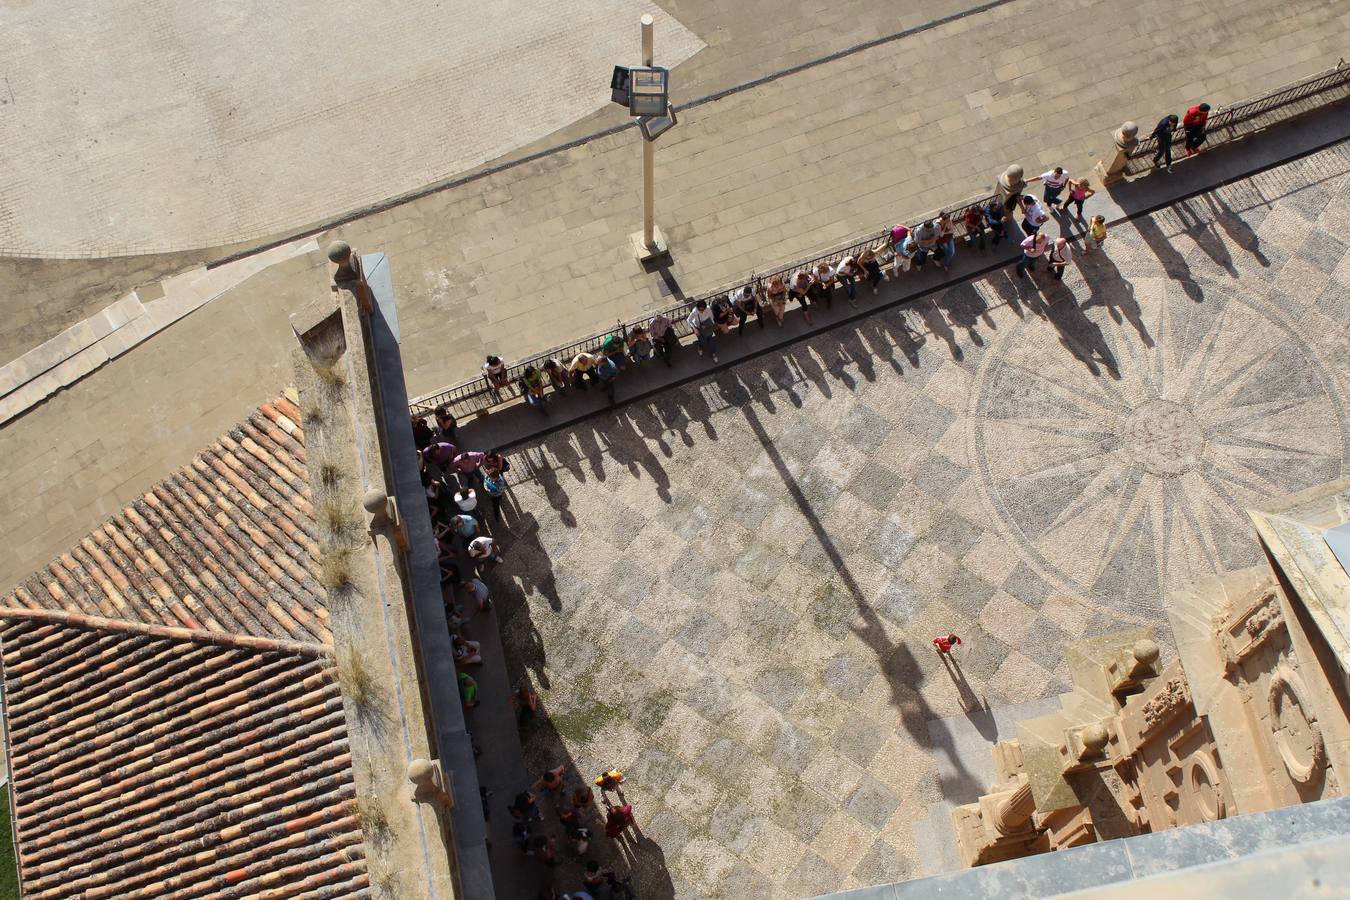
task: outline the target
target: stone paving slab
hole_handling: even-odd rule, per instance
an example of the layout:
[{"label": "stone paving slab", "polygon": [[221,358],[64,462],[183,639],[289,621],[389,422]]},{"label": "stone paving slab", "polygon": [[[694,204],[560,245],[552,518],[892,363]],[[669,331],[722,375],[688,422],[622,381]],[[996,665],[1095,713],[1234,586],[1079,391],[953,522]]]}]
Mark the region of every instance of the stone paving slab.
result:
[{"label": "stone paving slab", "polygon": [[[1346,397],[1350,368],[1341,309],[1350,293],[1350,258],[1334,235],[1350,208],[1350,148],[1341,145],[1113,229],[1106,254],[1079,259],[1061,285],[1042,274],[1023,284],[1005,269],[905,309],[891,310],[571,426],[513,451],[516,512],[503,539],[507,562],[492,576],[509,664],[541,685],[557,735],[525,734],[526,765],[536,771],[563,754],[583,772],[619,765],[645,835],[661,849],[670,892],[679,897],[803,896],[911,878],[923,870],[916,830],[940,803],[962,800],[979,777],[943,748],[941,721],[975,708],[1045,700],[1066,689],[1065,642],[1145,624],[1169,642],[1163,596],[1196,574],[1254,564],[1260,555],[1241,510],[1255,502],[1350,472]],[[958,681],[947,673],[927,642],[950,628],[968,640]]]}]

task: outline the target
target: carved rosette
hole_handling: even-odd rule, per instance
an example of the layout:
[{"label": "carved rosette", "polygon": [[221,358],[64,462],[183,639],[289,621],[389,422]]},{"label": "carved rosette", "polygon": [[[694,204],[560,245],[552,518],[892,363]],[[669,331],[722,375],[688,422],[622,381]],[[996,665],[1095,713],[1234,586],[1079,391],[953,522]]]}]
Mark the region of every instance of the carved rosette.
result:
[{"label": "carved rosette", "polygon": [[1324,774],[1327,761],[1325,742],[1320,727],[1307,699],[1307,690],[1298,674],[1288,666],[1280,664],[1270,680],[1267,698],[1273,739],[1290,778],[1302,785],[1311,786],[1320,781]]}]

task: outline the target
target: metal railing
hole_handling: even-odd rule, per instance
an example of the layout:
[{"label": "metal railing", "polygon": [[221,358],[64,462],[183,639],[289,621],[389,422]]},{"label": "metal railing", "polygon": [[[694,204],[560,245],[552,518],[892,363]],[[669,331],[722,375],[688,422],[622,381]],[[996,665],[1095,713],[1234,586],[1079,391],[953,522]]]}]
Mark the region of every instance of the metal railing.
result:
[{"label": "metal railing", "polygon": [[[483,375],[410,400],[410,410],[415,415],[430,415],[438,406],[445,405],[456,418],[483,413],[495,406],[521,399],[519,379],[528,365],[539,369],[545,361],[556,358],[564,367],[580,352],[599,354],[604,340],[615,335],[625,339],[634,326],[644,326],[659,314],[672,320],[675,333],[681,342],[693,336],[686,320],[689,311],[700,298],[711,302],[753,282],[762,296],[768,282],[776,275],[786,280],[798,270],[813,271],[820,262],[834,266],[846,256],[858,256],[866,249],[876,250],[884,267],[889,261],[890,227],[869,232],[867,236],[766,271],[755,272],[745,278],[702,293],[666,308],[617,323],[611,328],[530,356],[510,365],[507,370],[509,384],[495,389]],[[993,199],[993,195],[982,195],[945,210],[951,218],[958,239],[965,236],[963,218],[968,208],[982,208]],[[918,222],[937,217],[939,210],[913,220]]]},{"label": "metal railing", "polygon": [[[1350,97],[1350,66],[1342,59],[1335,67],[1289,84],[1270,92],[1211,112],[1206,123],[1206,148],[1241,139],[1275,124],[1288,121],[1303,114]],[[1151,168],[1151,161],[1158,149],[1156,136],[1150,133],[1129,153],[1128,174],[1139,174]],[[1179,121],[1172,131],[1174,149],[1184,143],[1185,126]]]},{"label": "metal railing", "polygon": [[[613,327],[520,360],[508,367],[509,385],[494,389],[483,374],[410,401],[410,411],[416,415],[429,415],[437,407],[444,404],[457,418],[484,414],[493,407],[521,399],[518,381],[527,366],[540,367],[547,359],[556,359],[565,366],[580,352],[599,353],[602,343],[611,336],[625,338],[634,326],[645,325],[658,314],[671,318],[676,335],[682,342],[691,335],[685,316],[698,299],[712,300],[753,282],[761,293],[768,281],[776,275],[786,277],[800,269],[812,270],[822,261],[834,266],[843,256],[857,256],[865,249],[889,250],[890,227],[875,229],[862,238],[722,286],[660,310],[618,323]],[[1341,61],[1336,67],[1255,98],[1212,112],[1207,123],[1207,140],[1211,145],[1229,142],[1350,96],[1350,66]],[[1129,153],[1128,173],[1135,174],[1146,170],[1156,149],[1156,138],[1148,136]],[[959,238],[964,237],[963,214],[972,207],[982,207],[995,198],[993,194],[984,194],[947,209]],[[937,211],[909,220],[919,222],[937,216]],[[1173,135],[1185,134],[1179,123]]]}]

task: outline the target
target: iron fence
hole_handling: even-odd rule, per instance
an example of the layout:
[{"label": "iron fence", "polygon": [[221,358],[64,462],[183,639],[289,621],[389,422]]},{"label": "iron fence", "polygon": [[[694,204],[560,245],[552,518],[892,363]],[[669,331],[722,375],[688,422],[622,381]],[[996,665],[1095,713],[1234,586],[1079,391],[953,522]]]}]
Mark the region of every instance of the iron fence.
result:
[{"label": "iron fence", "polygon": [[[1206,123],[1206,147],[1238,140],[1278,123],[1287,121],[1314,110],[1350,97],[1350,67],[1342,59],[1335,67],[1289,84],[1270,92],[1211,112]],[[1158,149],[1157,137],[1150,133],[1130,152],[1126,174],[1138,174],[1148,170]],[[1179,121],[1172,131],[1174,147],[1184,143],[1184,125]]]},{"label": "iron fence", "polygon": [[[580,352],[599,353],[602,343],[611,336],[625,338],[635,325],[645,325],[659,313],[672,320],[675,333],[682,342],[691,336],[686,314],[699,299],[711,301],[753,282],[761,293],[774,275],[785,277],[800,269],[813,270],[821,261],[833,266],[846,256],[856,256],[866,249],[889,250],[889,228],[873,230],[862,238],[719,287],[660,310],[618,323],[613,327],[533,355],[512,364],[508,369],[509,385],[496,389],[481,375],[409,401],[413,415],[429,415],[436,407],[444,405],[458,418],[485,413],[495,406],[522,399],[518,381],[527,366],[541,367],[546,360],[556,359],[565,366]],[[1207,141],[1213,144],[1228,142],[1350,96],[1350,68],[1342,60],[1336,67],[1255,98],[1212,112],[1207,123]],[[1126,172],[1133,174],[1146,170],[1156,149],[1156,137],[1145,137],[1131,153]],[[959,238],[964,237],[963,214],[972,207],[983,207],[995,198],[989,194],[971,198],[947,210]],[[912,219],[917,222],[935,217],[936,212]],[[1185,131],[1179,123],[1173,135],[1180,135]]]},{"label": "iron fence", "polygon": [[[671,319],[677,338],[683,342],[693,334],[685,318],[700,298],[712,303],[715,298],[727,296],[748,284],[753,284],[762,296],[768,282],[776,276],[786,279],[798,270],[813,271],[822,261],[833,267],[847,256],[859,256],[866,248],[888,254],[879,260],[884,266],[888,261],[891,228],[871,231],[864,237],[766,271],[757,271],[744,278],[702,293],[666,308],[625,321],[617,322],[614,327],[524,358],[508,367],[509,384],[501,388],[494,388],[483,375],[413,399],[409,406],[413,415],[430,415],[438,406],[445,405],[456,418],[483,413],[498,405],[522,399],[519,380],[527,366],[540,368],[545,361],[556,358],[564,367],[578,354],[584,352],[598,354],[604,341],[611,336],[625,338],[636,325],[645,326],[659,314]],[[980,195],[946,211],[951,218],[958,240],[966,235],[963,220],[966,211],[972,207],[982,208],[993,199],[992,195]],[[940,213],[934,212],[913,220],[922,221],[936,217]]]}]

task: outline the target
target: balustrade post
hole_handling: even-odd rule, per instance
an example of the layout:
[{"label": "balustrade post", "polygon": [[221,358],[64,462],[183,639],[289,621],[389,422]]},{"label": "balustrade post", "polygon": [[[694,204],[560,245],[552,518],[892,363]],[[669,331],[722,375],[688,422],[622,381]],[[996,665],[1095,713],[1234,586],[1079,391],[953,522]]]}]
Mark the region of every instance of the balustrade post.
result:
[{"label": "balustrade post", "polygon": [[1138,125],[1131,121],[1127,121],[1114,133],[1115,153],[1109,163],[1105,160],[1098,161],[1096,171],[1104,186],[1109,186],[1123,180],[1130,153],[1136,148],[1139,142],[1137,137]]}]

